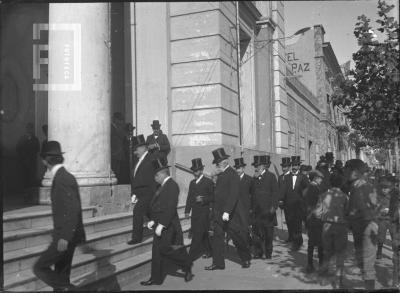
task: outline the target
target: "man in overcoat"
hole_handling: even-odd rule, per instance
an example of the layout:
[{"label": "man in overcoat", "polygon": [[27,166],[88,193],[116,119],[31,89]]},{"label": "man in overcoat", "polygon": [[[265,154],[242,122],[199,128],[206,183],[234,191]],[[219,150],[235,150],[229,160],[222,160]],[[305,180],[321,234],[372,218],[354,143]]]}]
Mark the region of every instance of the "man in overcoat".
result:
[{"label": "man in overcoat", "polygon": [[242,263],[242,268],[248,268],[250,265],[251,254],[248,246],[247,235],[243,235],[243,228],[239,220],[240,218],[235,215],[240,193],[240,178],[233,168],[229,166],[228,157],[223,148],[218,148],[212,152],[214,157],[213,164],[216,164],[219,171],[215,191],[213,218],[214,233],[212,243],[212,249],[213,263],[205,268],[207,270],[220,270],[225,269],[225,254],[224,252],[225,246],[224,242],[225,238],[225,230],[229,237],[232,239]]},{"label": "man in overcoat", "polygon": [[[265,155],[254,156],[254,161],[252,165],[257,169],[258,176],[254,181],[254,190],[252,200],[252,210],[254,211],[256,224],[261,233],[264,240],[265,250],[265,257],[271,260],[273,248],[273,242],[274,222],[276,210],[278,206],[278,200],[279,196],[278,183],[275,175],[268,170],[271,163],[269,156]],[[263,257],[263,251],[259,247],[256,257]]]},{"label": "man in overcoat", "polygon": [[213,200],[214,196],[214,184],[212,180],[203,175],[204,166],[202,162],[201,158],[196,158],[192,160],[191,170],[192,170],[195,178],[190,183],[186,202],[185,215],[188,217],[191,211],[191,222],[192,240],[189,252],[189,255],[193,261],[203,254],[203,258],[207,258],[211,256],[211,246],[208,234],[210,223],[210,204]]},{"label": "man in overcoat", "polygon": [[[283,157],[281,162],[282,174],[279,175],[278,178],[279,198],[281,199],[282,197],[283,188],[284,176],[290,174],[291,168],[291,158],[289,157]],[[285,218],[286,225],[288,222],[287,212],[283,201],[280,199],[278,204],[280,209],[282,214],[282,210]],[[285,242],[287,243],[292,241],[292,231],[290,230],[288,225],[287,224],[288,232],[288,237]]]},{"label": "man in overcoat", "polygon": [[134,153],[137,159],[132,174],[131,185],[132,201],[135,205],[133,211],[133,225],[132,238],[128,242],[129,245],[133,245],[142,242],[143,238],[143,230],[144,216],[149,214],[149,204],[155,192],[157,184],[154,178],[154,169],[152,165],[152,160],[154,159],[154,155],[149,152],[143,135],[139,135],[133,138]]},{"label": "man in overcoat", "polygon": [[171,150],[170,144],[167,135],[164,134],[161,129],[161,125],[158,120],[153,120],[153,122],[151,126],[153,130],[153,134],[149,135],[146,140],[147,146],[148,144],[149,151],[157,156],[159,156],[163,157],[167,159],[167,157]]},{"label": "man in overcoat", "polygon": [[151,276],[149,280],[140,282],[142,286],[158,285],[162,284],[165,277],[166,267],[167,262],[172,262],[183,270],[185,274],[184,278],[186,282],[192,281],[193,275],[191,270],[192,262],[184,245],[175,245],[176,234],[181,232],[180,222],[177,211],[179,192],[179,186],[170,176],[166,159],[159,157],[152,161],[155,181],[160,185],[151,201],[150,205],[151,209],[150,216],[150,220],[147,225],[149,229],[154,229],[152,252],[151,271]]},{"label": "man in overcoat", "polygon": [[292,250],[299,250],[303,243],[302,230],[302,222],[305,217],[305,204],[303,196],[303,192],[308,185],[308,179],[304,175],[300,174],[299,169],[301,163],[300,156],[291,156],[291,162],[292,168],[291,173],[284,177],[283,187],[281,195],[281,199],[284,203],[287,213],[288,222],[287,223],[289,231],[292,231]]},{"label": "man in overcoat", "polygon": [[78,185],[74,176],[68,172],[62,164],[64,160],[59,142],[55,141],[48,141],[44,146],[41,152],[41,157],[44,164],[52,174],[53,178],[51,190],[51,200],[53,223],[52,241],[46,251],[42,253],[33,268],[33,272],[37,277],[57,291],[67,291],[75,288],[70,282],[71,265],[75,249],[77,245],[85,242],[86,238],[82,218],[81,202]]}]

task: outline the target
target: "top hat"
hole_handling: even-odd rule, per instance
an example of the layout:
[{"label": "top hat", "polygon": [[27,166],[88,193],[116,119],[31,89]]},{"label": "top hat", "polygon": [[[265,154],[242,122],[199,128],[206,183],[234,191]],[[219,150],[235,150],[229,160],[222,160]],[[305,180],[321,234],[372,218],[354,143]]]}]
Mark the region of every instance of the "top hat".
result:
[{"label": "top hat", "polygon": [[52,156],[59,156],[65,153],[63,152],[61,152],[61,146],[59,142],[57,141],[49,141],[45,143],[42,150],[40,154],[41,157]]},{"label": "top hat", "polygon": [[239,158],[234,159],[235,164],[234,167],[235,168],[245,167],[247,165],[244,163],[244,159],[241,157]]},{"label": "top hat", "polygon": [[134,136],[133,139],[133,148],[135,149],[140,146],[147,145],[146,141],[143,135],[141,134],[142,135]]},{"label": "top hat", "polygon": [[290,158],[291,157],[283,157],[282,160],[281,166],[283,167],[287,167],[291,165]]},{"label": "top hat", "polygon": [[294,166],[302,164],[301,163],[301,161],[300,156],[291,156],[291,163],[292,167],[294,164]]},{"label": "top hat", "polygon": [[255,167],[259,166],[260,165],[269,165],[271,163],[270,160],[270,156],[268,155],[263,155],[259,156],[254,156],[254,162],[251,164]]},{"label": "top hat", "polygon": [[230,156],[226,154],[224,148],[219,148],[213,151],[212,152],[212,153],[214,157],[213,164],[217,164],[222,161],[230,157]]},{"label": "top hat", "polygon": [[190,169],[194,172],[204,168],[204,165],[202,163],[202,159],[200,158],[194,158],[196,159],[192,159],[192,165]]},{"label": "top hat", "polygon": [[331,152],[326,152],[325,157],[326,161],[331,162],[333,162],[334,158],[333,153]]},{"label": "top hat", "polygon": [[152,160],[152,164],[154,169],[155,174],[161,170],[169,168],[168,163],[166,158],[162,157],[155,158],[157,159]]},{"label": "top hat", "polygon": [[159,122],[159,120],[153,120],[153,124],[152,122],[151,127],[154,129],[160,129],[161,125]]}]

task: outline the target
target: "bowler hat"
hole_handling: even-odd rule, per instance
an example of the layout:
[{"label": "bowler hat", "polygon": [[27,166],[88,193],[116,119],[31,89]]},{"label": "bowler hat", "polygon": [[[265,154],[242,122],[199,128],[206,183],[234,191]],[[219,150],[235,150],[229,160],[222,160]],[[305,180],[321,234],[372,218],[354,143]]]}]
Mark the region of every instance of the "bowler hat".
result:
[{"label": "bowler hat", "polygon": [[160,170],[169,168],[171,166],[168,166],[167,159],[163,157],[159,157],[153,160],[152,159],[152,163],[154,170],[155,173],[159,172]]},{"label": "bowler hat", "polygon": [[140,146],[147,145],[146,141],[143,135],[141,134],[137,136],[134,136],[133,139],[133,145],[134,149],[135,149]]},{"label": "bowler hat", "polygon": [[300,156],[291,156],[291,165],[293,166],[300,165],[301,163],[301,161]]},{"label": "bowler hat", "polygon": [[241,157],[242,158],[238,158],[234,159],[235,164],[234,167],[235,168],[245,167],[247,165],[244,163],[244,159]]},{"label": "bowler hat", "polygon": [[204,165],[202,163],[202,159],[200,158],[199,158],[192,159],[192,165],[190,169],[194,172],[204,168]]},{"label": "bowler hat", "polygon": [[284,167],[286,167],[291,165],[290,158],[291,157],[283,157],[282,160],[281,166]]},{"label": "bowler hat", "polygon": [[347,168],[353,171],[356,170],[357,170],[362,173],[363,173],[368,170],[368,167],[362,160],[358,159],[350,159],[352,160],[348,160],[345,165],[345,168]]},{"label": "bowler hat", "polygon": [[302,165],[304,164],[301,165],[299,170],[301,171],[299,172],[304,171],[311,171],[312,169],[312,167],[308,165]]},{"label": "bowler hat", "polygon": [[325,156],[326,160],[326,161],[331,162],[333,162],[334,158],[333,153],[331,152],[326,152]]},{"label": "bowler hat", "polygon": [[323,173],[318,170],[312,170],[314,171],[310,172],[310,178],[312,178],[312,179],[316,177],[324,178],[324,177]]},{"label": "bowler hat", "polygon": [[268,155],[262,155],[258,156],[254,156],[254,162],[251,164],[255,167],[259,166],[260,165],[269,165],[271,163],[270,160],[270,156]]},{"label": "bowler hat", "polygon": [[222,161],[230,157],[230,156],[226,154],[224,148],[219,148],[213,151],[212,152],[212,153],[214,157],[213,164],[217,164]]},{"label": "bowler hat", "polygon": [[153,124],[152,122],[151,127],[154,129],[160,129],[161,125],[159,122],[159,120],[153,120]]},{"label": "bowler hat", "polygon": [[49,141],[45,143],[41,152],[40,156],[44,158],[44,157],[49,156],[59,156],[65,153],[63,152],[61,152],[61,146],[59,142],[57,141]]}]

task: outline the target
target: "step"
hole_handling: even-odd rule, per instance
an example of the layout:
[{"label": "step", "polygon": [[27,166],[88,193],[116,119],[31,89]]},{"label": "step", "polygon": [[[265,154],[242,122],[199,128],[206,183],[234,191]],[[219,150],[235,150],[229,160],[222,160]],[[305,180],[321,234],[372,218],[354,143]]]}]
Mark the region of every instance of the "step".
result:
[{"label": "step", "polygon": [[[3,249],[4,253],[9,251],[25,249],[31,247],[39,246],[45,244],[50,243],[52,239],[51,235],[53,228],[52,224],[44,227],[27,229],[23,229],[16,231],[3,232]],[[122,227],[131,226],[132,224],[132,212],[124,212],[126,213],[121,213],[102,216],[84,219],[84,224],[86,235],[107,230],[118,229]],[[183,205],[177,208],[178,214],[183,214],[184,210]]]},{"label": "step", "polygon": [[[87,249],[94,249],[96,250],[107,249],[115,245],[126,242],[131,239],[132,227],[131,225],[120,228],[89,234],[87,236],[87,240],[85,244],[76,248],[75,255],[85,253]],[[4,274],[15,274],[18,272],[31,268],[43,251],[47,249],[48,243],[45,244],[28,248],[6,252],[4,253],[3,266]],[[184,225],[190,224],[190,218],[184,218],[184,214],[180,216],[181,224]],[[148,234],[152,232],[146,228],[144,231]]]},{"label": "step", "polygon": [[[3,232],[3,248],[5,252],[37,246],[51,242],[53,228],[52,224],[47,226],[29,229],[24,229],[16,231]],[[132,212],[128,212],[124,213],[120,213],[112,215],[108,215],[84,219],[84,223],[85,231],[87,235],[94,233],[133,225],[132,224]]]},{"label": "step", "polygon": [[[152,236],[152,232],[149,230],[143,242],[132,246],[128,245],[124,242],[117,245],[114,245],[105,250],[95,250],[87,249],[86,251],[79,254],[75,254],[72,266],[71,277],[71,282],[75,279],[81,280],[81,277],[87,275],[107,272],[109,268],[114,264],[135,257],[139,257],[143,254],[150,253],[151,258]],[[30,268],[16,274],[6,275],[4,277],[5,281],[4,288],[7,290],[16,291],[25,290],[23,291],[52,290],[46,284],[36,278]],[[191,225],[187,224],[181,227],[186,236]],[[133,263],[135,267],[137,264]]]},{"label": "step", "polygon": [[[48,226],[52,224],[52,215],[51,206],[47,210],[30,212],[28,211],[24,212],[20,212],[16,211],[16,213],[8,212],[3,216],[3,232],[14,231],[24,229],[30,229]],[[82,207],[82,213],[83,219],[85,219],[93,217],[96,210],[95,206]]]}]

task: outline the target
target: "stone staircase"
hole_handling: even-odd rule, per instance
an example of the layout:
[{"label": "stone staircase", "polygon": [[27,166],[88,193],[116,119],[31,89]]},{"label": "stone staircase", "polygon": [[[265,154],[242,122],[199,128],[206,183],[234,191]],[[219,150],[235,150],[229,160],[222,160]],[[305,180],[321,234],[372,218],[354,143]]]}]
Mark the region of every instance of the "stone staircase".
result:
[{"label": "stone staircase", "polygon": [[[125,244],[131,238],[132,224],[132,212],[127,212],[101,216],[95,216],[96,207],[84,207],[83,212],[83,220],[88,241],[75,250],[71,274],[71,282],[81,289],[90,290],[117,290],[129,282],[148,277],[150,273],[150,268],[152,241],[152,232],[146,228],[143,242],[132,246]],[[32,268],[33,264],[47,247],[51,240],[52,223],[51,210],[18,214],[11,214],[3,215],[3,243],[4,259],[3,263],[4,279],[4,289],[8,291],[51,291],[52,289],[33,275]],[[178,207],[178,213],[181,221],[185,244],[191,243],[187,237],[190,226],[190,219],[184,217],[184,207]]]}]

